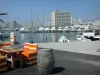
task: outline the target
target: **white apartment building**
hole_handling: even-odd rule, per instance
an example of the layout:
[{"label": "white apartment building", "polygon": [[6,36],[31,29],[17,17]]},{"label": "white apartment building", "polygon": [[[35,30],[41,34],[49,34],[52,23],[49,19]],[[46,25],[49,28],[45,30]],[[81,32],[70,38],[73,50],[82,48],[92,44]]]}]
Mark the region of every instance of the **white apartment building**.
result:
[{"label": "white apartment building", "polygon": [[71,18],[72,20],[72,16],[71,12],[67,11],[62,11],[56,10],[52,12],[52,25],[57,26],[66,26],[71,25],[72,21]]}]

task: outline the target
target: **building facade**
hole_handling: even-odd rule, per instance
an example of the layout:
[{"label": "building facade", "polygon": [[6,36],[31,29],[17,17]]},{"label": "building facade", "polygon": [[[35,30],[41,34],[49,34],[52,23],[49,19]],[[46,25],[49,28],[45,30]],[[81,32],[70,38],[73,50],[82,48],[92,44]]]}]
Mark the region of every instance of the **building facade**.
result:
[{"label": "building facade", "polygon": [[71,25],[71,22],[72,16],[71,12],[67,11],[60,11],[56,10],[52,12],[52,25],[57,26],[66,26]]}]

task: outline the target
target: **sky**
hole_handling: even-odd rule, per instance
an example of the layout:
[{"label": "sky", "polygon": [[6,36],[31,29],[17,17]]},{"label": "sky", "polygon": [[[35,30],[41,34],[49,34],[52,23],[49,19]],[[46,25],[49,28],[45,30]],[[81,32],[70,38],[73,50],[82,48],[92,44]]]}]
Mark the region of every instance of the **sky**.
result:
[{"label": "sky", "polygon": [[32,13],[32,18],[33,22],[37,21],[37,20],[42,23],[44,22],[51,21],[51,12],[55,10],[58,10],[71,11],[74,17],[76,17],[82,19],[82,21],[92,21],[99,20],[100,18],[100,0],[0,0],[0,13],[3,12],[5,12],[9,14],[5,16],[0,16],[0,19],[4,20],[5,24],[6,23],[10,21],[16,20],[18,23],[26,25],[27,24],[31,23],[31,11]]}]

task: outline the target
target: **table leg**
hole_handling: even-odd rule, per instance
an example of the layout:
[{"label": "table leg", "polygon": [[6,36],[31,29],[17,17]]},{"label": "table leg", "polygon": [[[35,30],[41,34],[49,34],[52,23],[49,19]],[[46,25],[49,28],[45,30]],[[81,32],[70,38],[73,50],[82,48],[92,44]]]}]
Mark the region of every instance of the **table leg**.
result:
[{"label": "table leg", "polygon": [[20,52],[20,66],[22,69],[23,65],[23,61],[22,52]]},{"label": "table leg", "polygon": [[0,57],[1,55],[1,50],[0,52]]},{"label": "table leg", "polygon": [[11,56],[11,60],[12,59],[11,63],[13,70],[15,67],[14,58],[12,54]]}]

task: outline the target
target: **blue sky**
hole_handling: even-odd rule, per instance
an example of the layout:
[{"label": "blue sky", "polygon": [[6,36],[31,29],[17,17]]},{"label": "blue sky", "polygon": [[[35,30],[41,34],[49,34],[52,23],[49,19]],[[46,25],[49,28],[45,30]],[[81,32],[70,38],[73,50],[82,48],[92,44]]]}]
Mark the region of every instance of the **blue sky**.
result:
[{"label": "blue sky", "polygon": [[0,18],[4,20],[5,22],[9,22],[10,21],[15,20],[22,24],[26,24],[30,23],[31,19],[30,16],[31,18],[31,11],[29,10],[32,10],[32,13],[33,21],[37,21],[37,11],[38,13],[38,20],[41,22],[43,22],[43,13],[44,15],[44,21],[51,21],[51,12],[54,10],[62,10],[71,11],[74,16],[80,18],[84,21],[88,21],[99,20],[100,18],[100,0],[0,0],[0,12],[6,12],[9,14],[6,16],[0,16]]}]

